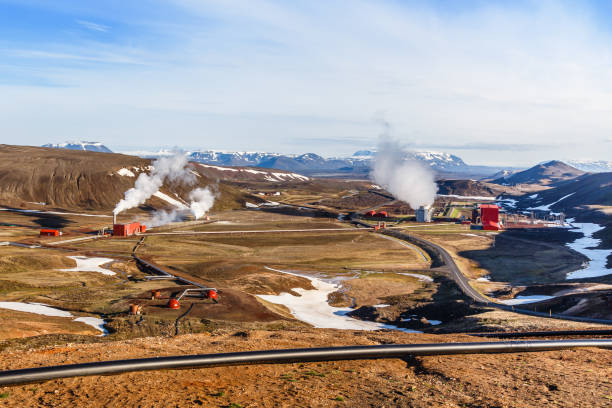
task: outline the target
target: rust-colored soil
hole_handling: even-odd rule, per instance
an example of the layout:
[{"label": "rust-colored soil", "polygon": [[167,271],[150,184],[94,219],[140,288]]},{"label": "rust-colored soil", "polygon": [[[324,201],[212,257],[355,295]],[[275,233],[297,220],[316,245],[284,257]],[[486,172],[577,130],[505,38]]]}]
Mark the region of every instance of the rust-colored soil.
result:
[{"label": "rust-colored soil", "polygon": [[[475,407],[536,407],[548,406],[597,407],[609,406],[612,401],[612,351],[598,349],[586,349],[571,351],[493,355],[437,356],[416,358],[405,361],[398,359],[274,365],[244,366],[129,373],[114,376],[61,379],[40,383],[0,388],[0,406],[112,406],[171,407],[212,406],[273,407],[384,407],[470,406]],[[360,332],[329,330],[303,330],[299,331],[264,331],[187,335],[170,338],[148,338],[102,344],[93,344],[24,351],[5,351],[0,356],[0,369],[9,369],[114,359],[281,348],[363,344],[444,342],[449,341],[484,341],[466,336],[455,335],[441,336],[383,332]]]}]

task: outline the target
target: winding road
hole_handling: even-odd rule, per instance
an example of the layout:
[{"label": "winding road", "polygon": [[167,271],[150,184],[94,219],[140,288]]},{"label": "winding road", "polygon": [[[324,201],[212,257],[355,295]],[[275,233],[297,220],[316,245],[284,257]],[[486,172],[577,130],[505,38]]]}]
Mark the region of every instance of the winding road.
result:
[{"label": "winding road", "polygon": [[612,325],[612,320],[608,320],[566,315],[551,313],[544,313],[494,302],[479,292],[470,285],[469,280],[461,271],[450,254],[442,247],[432,242],[422,238],[393,231],[383,231],[382,233],[388,235],[414,243],[423,247],[433,249],[441,259],[448,271],[451,277],[456,283],[464,294],[480,305],[495,308],[501,310],[533,316],[537,317],[550,318],[588,323]]}]

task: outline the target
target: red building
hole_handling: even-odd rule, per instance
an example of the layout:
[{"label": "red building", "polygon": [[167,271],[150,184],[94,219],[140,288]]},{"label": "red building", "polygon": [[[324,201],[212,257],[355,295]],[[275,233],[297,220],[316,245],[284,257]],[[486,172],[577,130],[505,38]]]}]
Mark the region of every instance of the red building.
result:
[{"label": "red building", "polygon": [[499,208],[497,205],[489,204],[480,204],[480,216],[482,225],[484,230],[500,230],[499,219]]},{"label": "red building", "polygon": [[52,236],[57,237],[61,235],[61,233],[59,230],[53,229],[41,229],[40,232],[40,236]]},{"label": "red building", "polygon": [[140,232],[146,232],[146,226],[141,224],[137,222],[126,224],[113,224],[113,236],[130,236]]}]

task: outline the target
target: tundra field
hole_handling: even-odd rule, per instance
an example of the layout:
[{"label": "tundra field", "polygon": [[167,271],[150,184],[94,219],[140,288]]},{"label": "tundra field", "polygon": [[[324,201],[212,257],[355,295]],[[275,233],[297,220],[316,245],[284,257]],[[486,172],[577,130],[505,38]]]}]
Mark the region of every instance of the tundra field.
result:
[{"label": "tundra field", "polygon": [[[163,355],[310,346],[465,341],[483,341],[464,333],[608,329],[608,325],[530,316],[476,304],[460,290],[445,267],[435,266],[428,250],[404,240],[374,232],[375,219],[356,225],[348,221],[349,213],[391,202],[387,197],[335,183],[318,195],[313,186],[274,188],[291,204],[254,209],[214,210],[209,219],[171,223],[132,237],[100,237],[97,232],[112,225],[110,215],[41,208],[32,205],[2,212],[0,259],[0,348],[3,369],[51,364]],[[612,400],[612,386],[608,380],[610,352],[603,350],[578,351],[500,356],[418,357],[403,361],[313,363],[123,374],[117,378],[124,386],[115,389],[113,377],[55,380],[36,385],[0,387],[0,404],[8,406],[38,405],[73,406],[94,397],[98,404],[155,406],[152,401],[165,396],[176,406],[378,406],[383,399],[394,406],[547,406],[604,406]],[[552,313],[610,319],[609,308],[602,305],[612,288],[606,278],[565,281],[566,274],[581,267],[585,256],[563,245],[580,235],[565,229],[540,235],[472,230],[468,226],[447,222],[418,224],[405,214],[386,223],[388,228],[438,244],[448,251],[473,288],[497,303],[525,297],[544,296],[539,301],[519,306]],[[176,279],[150,280],[155,272],[136,261],[136,256],[178,277],[218,290],[220,301],[186,295],[180,299],[180,309],[170,309],[167,302],[192,286]],[[62,237],[38,237],[40,227],[62,228]],[[138,209],[120,217],[120,222],[146,217],[146,211]],[[261,186],[233,186],[254,195]],[[128,313],[136,305],[140,314]]]}]

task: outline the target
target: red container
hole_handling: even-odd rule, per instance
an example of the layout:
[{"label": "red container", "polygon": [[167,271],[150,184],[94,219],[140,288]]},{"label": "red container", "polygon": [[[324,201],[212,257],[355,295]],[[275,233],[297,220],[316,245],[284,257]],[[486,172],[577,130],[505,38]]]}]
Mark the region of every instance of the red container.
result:
[{"label": "red container", "polygon": [[208,298],[212,299],[216,304],[218,301],[218,294],[217,292],[213,290],[209,290],[207,293]]},{"label": "red container", "polygon": [[61,235],[60,234],[59,230],[51,229],[41,229],[40,232],[40,236],[52,236],[56,237]]},{"label": "red container", "polygon": [[172,300],[171,298],[168,304],[168,307],[171,309],[180,309],[180,305],[178,300],[173,298]]},{"label": "red container", "polygon": [[113,224],[113,236],[129,236],[133,235],[138,232],[144,232],[143,226],[141,226],[138,222],[126,224]]}]

